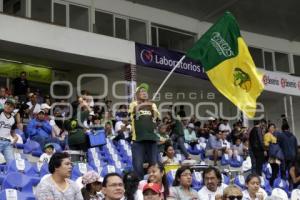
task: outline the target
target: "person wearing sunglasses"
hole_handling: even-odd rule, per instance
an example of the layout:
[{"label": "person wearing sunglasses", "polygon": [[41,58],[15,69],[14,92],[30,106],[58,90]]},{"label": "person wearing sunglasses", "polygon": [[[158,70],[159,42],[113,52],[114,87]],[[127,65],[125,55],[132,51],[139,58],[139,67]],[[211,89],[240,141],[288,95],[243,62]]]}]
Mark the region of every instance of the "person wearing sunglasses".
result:
[{"label": "person wearing sunglasses", "polygon": [[223,196],[217,196],[216,194],[215,200],[242,200],[243,198],[243,194],[240,188],[234,185],[229,185],[229,186],[225,188],[223,192]]}]

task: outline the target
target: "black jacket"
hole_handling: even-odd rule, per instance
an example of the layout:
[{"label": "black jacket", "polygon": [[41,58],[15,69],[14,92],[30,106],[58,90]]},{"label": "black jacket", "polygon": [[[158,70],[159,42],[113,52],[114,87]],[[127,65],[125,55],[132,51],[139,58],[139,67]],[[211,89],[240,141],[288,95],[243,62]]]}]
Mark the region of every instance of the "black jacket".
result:
[{"label": "black jacket", "polygon": [[263,154],[264,152],[264,147],[263,140],[262,129],[259,127],[253,127],[251,131],[250,130],[249,139],[249,147],[250,151],[251,151],[256,154],[258,153]]},{"label": "black jacket", "polygon": [[282,131],[284,132],[277,134],[278,142],[283,152],[286,161],[287,160],[292,160],[296,159],[298,144],[297,145],[297,140],[293,133],[292,133],[288,131]]}]

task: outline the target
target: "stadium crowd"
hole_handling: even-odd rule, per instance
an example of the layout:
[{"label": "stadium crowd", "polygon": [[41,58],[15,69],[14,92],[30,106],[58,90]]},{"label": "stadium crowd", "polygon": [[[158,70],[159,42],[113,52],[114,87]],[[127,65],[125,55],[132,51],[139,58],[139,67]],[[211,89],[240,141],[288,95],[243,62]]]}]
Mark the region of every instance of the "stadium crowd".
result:
[{"label": "stadium crowd", "polygon": [[[76,200],[125,199],[129,200],[152,199],[162,199],[211,200],[215,199],[232,200],[262,200],[272,196],[284,199],[292,198],[300,187],[300,161],[297,140],[294,134],[290,132],[288,122],[283,115],[280,129],[271,122],[263,119],[254,121],[254,127],[244,127],[242,121],[237,121],[231,124],[228,120],[210,117],[205,121],[198,120],[195,116],[187,117],[184,106],[180,106],[178,111],[170,105],[170,111],[161,115],[155,104],[149,100],[148,93],[149,85],[141,84],[136,91],[136,99],[129,105],[121,105],[117,110],[113,110],[113,102],[107,99],[103,100],[95,99],[86,91],[68,106],[68,99],[53,100],[49,95],[43,95],[38,91],[31,90],[26,79],[26,73],[22,72],[19,78],[15,79],[11,90],[4,87],[0,87],[0,124],[0,150],[6,162],[2,164],[10,169],[11,164],[27,158],[17,158],[14,150],[20,148],[25,152],[26,144],[31,147],[36,146],[37,151],[35,155],[39,157],[37,163],[47,166],[48,173],[37,182],[37,188],[32,192],[37,200],[57,199]],[[86,170],[75,178],[74,173],[75,166],[82,166],[71,161],[71,155],[66,152],[74,151],[84,151],[85,157],[79,162],[87,165]],[[26,170],[18,170],[25,174]]]}]

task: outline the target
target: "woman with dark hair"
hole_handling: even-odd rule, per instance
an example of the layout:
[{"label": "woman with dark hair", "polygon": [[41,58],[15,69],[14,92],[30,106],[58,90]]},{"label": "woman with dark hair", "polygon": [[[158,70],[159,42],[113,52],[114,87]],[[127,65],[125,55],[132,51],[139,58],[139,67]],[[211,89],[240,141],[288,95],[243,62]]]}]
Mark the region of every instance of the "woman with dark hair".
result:
[{"label": "woman with dark hair", "polygon": [[160,191],[160,192],[163,196],[163,199],[167,199],[166,198],[169,194],[169,189],[165,172],[164,167],[162,164],[156,163],[158,164],[153,164],[148,167],[147,171],[148,179],[146,180],[140,181],[139,186],[139,190],[141,190],[142,191],[144,186],[148,183],[156,183],[160,185],[161,186]]},{"label": "woman with dark hair", "polygon": [[103,179],[97,172],[93,171],[88,171],[88,172],[84,174],[82,178],[82,182],[84,186],[81,190],[84,200],[100,200],[104,197],[101,197],[98,193],[101,191]]},{"label": "woman with dark hair", "polygon": [[272,175],[270,179],[270,185],[273,186],[274,181],[276,178],[278,174],[281,161],[279,158],[279,157],[283,157],[283,154],[279,145],[278,145],[276,136],[274,135],[276,128],[275,124],[271,123],[268,125],[267,132],[264,136],[264,143],[265,149],[268,153],[268,162],[270,163],[272,170]]},{"label": "woman with dark hair", "polygon": [[166,144],[164,150],[163,156],[162,159],[162,163],[166,165],[166,164],[171,165],[178,165],[179,163],[179,162],[175,156],[175,152],[172,144]]},{"label": "woman with dark hair", "polygon": [[51,158],[49,164],[49,171],[51,175],[47,177],[38,184],[36,191],[36,199],[39,200],[57,199],[72,200],[83,200],[81,192],[79,188],[75,182],[69,179],[71,175],[72,169],[72,165],[70,157],[68,153],[62,152],[64,153],[55,153]]},{"label": "woman with dark hair", "polygon": [[299,156],[298,154],[296,159],[293,163],[291,167],[289,172],[292,184],[293,184],[293,188],[295,189],[297,189],[295,188],[300,189],[300,154]]},{"label": "woman with dark hair", "polygon": [[124,197],[125,195],[125,200],[139,200],[143,199],[143,195],[141,190],[138,190],[139,180],[139,179],[136,173],[132,172],[128,172],[130,173],[126,173],[123,177],[123,179],[125,191]]},{"label": "woman with dark hair", "polygon": [[178,169],[177,169],[174,181],[173,183],[173,187],[170,188],[170,194],[168,198],[166,199],[171,200],[179,200],[183,199],[188,200],[198,200],[200,199],[198,195],[197,191],[192,188],[191,189],[192,181],[192,173],[191,169],[187,166],[183,166]]},{"label": "woman with dark hair", "polygon": [[260,187],[261,181],[260,176],[257,174],[253,173],[253,174],[248,175],[245,181],[247,189],[243,191],[243,200],[265,200],[267,196],[267,193]]}]

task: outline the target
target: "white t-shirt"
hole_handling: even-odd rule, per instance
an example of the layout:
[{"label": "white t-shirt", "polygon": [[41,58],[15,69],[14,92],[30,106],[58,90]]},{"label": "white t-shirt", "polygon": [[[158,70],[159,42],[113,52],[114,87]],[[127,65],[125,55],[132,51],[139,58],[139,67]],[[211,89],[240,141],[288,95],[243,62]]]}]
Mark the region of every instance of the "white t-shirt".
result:
[{"label": "white t-shirt", "polygon": [[[122,126],[126,126],[125,125],[122,121],[118,121],[117,123],[116,121],[115,128],[115,133],[117,134],[118,131],[121,130]],[[124,137],[127,138],[129,137],[129,133],[131,132],[128,131],[124,131],[123,134],[124,132]],[[131,125],[130,124],[125,127],[130,130],[131,130]]]},{"label": "white t-shirt", "polygon": [[231,143],[225,139],[226,140],[222,140],[222,147],[226,147],[226,149],[230,149],[231,147]]},{"label": "white t-shirt", "polygon": [[215,196],[218,194],[223,195],[223,190],[228,186],[225,184],[223,184],[217,188],[216,192],[211,192],[213,191],[208,190],[206,186],[203,186],[201,190],[198,191],[198,194],[201,199],[202,200],[215,200]]},{"label": "white t-shirt", "polygon": [[13,116],[12,114],[8,119],[4,113],[3,109],[0,115],[0,137],[2,137],[10,140],[11,138],[11,130],[16,128],[15,125],[16,122],[14,117]]},{"label": "white t-shirt", "polygon": [[[41,110],[41,105],[37,103],[35,106],[34,110],[33,111],[34,114],[36,114],[40,112]],[[31,109],[33,105],[32,104],[30,101],[28,102],[27,103],[28,107],[29,105],[29,109]]]},{"label": "white t-shirt", "polygon": [[[243,200],[250,200],[254,200],[252,199],[251,199],[249,194],[248,190],[244,190],[243,193]],[[258,192],[263,194],[263,199],[265,200],[267,197],[268,196],[264,189],[260,188],[259,188]],[[255,200],[260,200],[258,198],[253,199]]]},{"label": "white t-shirt", "polygon": [[45,162],[49,163],[50,159],[52,156],[53,155],[49,155],[46,153],[44,153],[40,156],[39,161],[44,162]]}]

